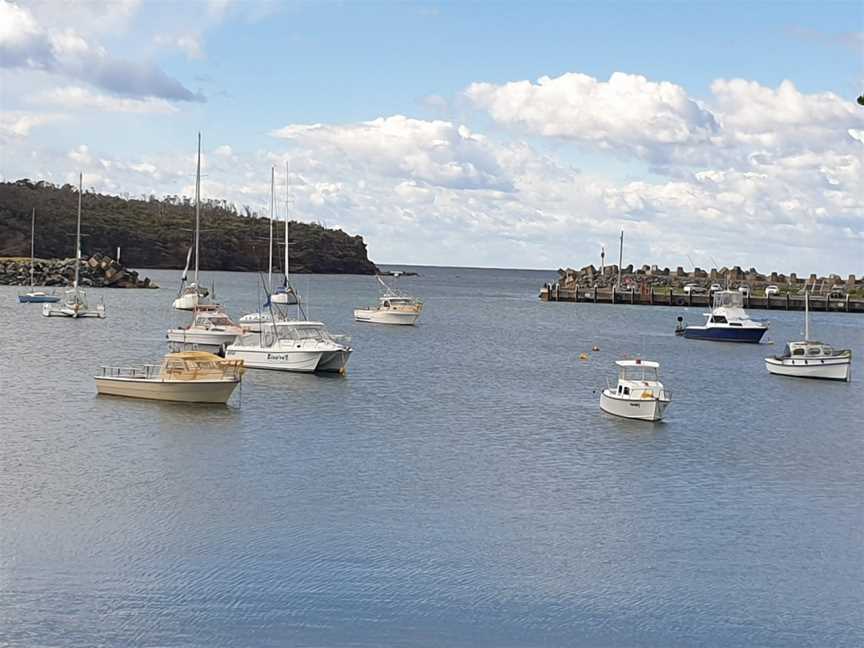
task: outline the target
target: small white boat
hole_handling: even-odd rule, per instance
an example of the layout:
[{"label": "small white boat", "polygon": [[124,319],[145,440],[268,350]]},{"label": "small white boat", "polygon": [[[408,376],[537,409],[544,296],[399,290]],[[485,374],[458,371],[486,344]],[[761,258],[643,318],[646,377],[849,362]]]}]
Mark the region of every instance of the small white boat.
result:
[{"label": "small white boat", "polygon": [[57,304],[51,303],[44,303],[42,313],[44,317],[66,317],[75,319],[82,318],[105,318],[105,306],[101,303],[94,308],[89,307],[85,290],[79,288],[79,279],[81,260],[81,248],[80,244],[81,234],[81,221],[83,186],[83,174],[79,174],[79,182],[78,205],[76,237],[76,252],[75,273],[72,288],[65,291],[62,303]]},{"label": "small white boat", "polygon": [[316,372],[345,373],[350,355],[352,351],[347,338],[330,334],[322,322],[297,320],[278,320],[274,323],[268,322],[262,323],[258,332],[247,332],[226,348],[226,358],[243,360],[245,367],[307,373]]},{"label": "small white boat", "polygon": [[805,291],[805,339],[802,341],[788,342],[782,355],[765,358],[766,368],[771,374],[805,378],[815,378],[847,381],[851,381],[851,366],[852,352],[848,349],[835,349],[830,345],[809,339],[809,296]]},{"label": "small white boat", "polygon": [[[206,288],[202,287],[199,282],[199,252],[200,230],[200,179],[201,157],[201,134],[198,133],[198,147],[195,192],[195,212],[194,243],[193,247],[189,249],[177,297],[172,304],[174,309],[192,311],[200,305],[204,304],[209,292]],[[187,276],[193,250],[195,259],[193,282],[186,284]]]},{"label": "small white boat", "polygon": [[99,374],[94,377],[98,394],[144,399],[191,403],[226,403],[234,390],[241,381],[244,369],[242,360],[226,360],[205,352],[168,353],[160,365],[145,365],[138,367],[101,367]]},{"label": "small white boat", "polygon": [[196,350],[220,353],[239,336],[244,333],[243,328],[231,320],[228,314],[222,306],[217,304],[202,304],[195,308],[191,325],[168,330],[166,336],[172,348],[177,351],[185,351]]},{"label": "small white boat", "polygon": [[671,394],[659,380],[659,363],[636,359],[632,360],[615,361],[620,371],[616,388],[608,387],[601,392],[600,406],[603,411],[621,417],[649,421],[660,421],[671,400]]},{"label": "small white boat", "polygon": [[299,301],[299,297],[291,286],[287,282],[287,277],[282,286],[278,286],[274,291],[270,298],[271,303],[282,305],[291,305],[298,304]]},{"label": "small white boat", "polygon": [[18,299],[19,303],[54,303],[59,302],[60,298],[53,290],[50,294],[44,291],[36,291],[34,278],[35,268],[35,207],[31,215],[31,243],[30,284],[30,290],[25,293],[18,293]]},{"label": "small white boat", "polygon": [[378,276],[377,278],[382,287],[382,293],[379,297],[378,305],[354,310],[355,321],[381,324],[400,325],[414,325],[419,318],[423,307],[423,303],[414,297],[397,290],[388,285]]}]

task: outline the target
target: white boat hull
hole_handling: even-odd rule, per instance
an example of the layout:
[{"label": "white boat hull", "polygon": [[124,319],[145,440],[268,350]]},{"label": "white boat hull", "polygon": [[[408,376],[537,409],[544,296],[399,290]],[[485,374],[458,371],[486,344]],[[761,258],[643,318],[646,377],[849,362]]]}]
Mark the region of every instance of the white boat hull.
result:
[{"label": "white boat hull", "polygon": [[356,321],[380,324],[397,325],[414,325],[419,318],[421,312],[368,309],[355,309],[354,316]]},{"label": "white boat hull", "polygon": [[276,293],[271,295],[270,299],[271,303],[275,304],[286,305],[293,305],[299,303],[296,295],[292,293]]},{"label": "white boat hull", "polygon": [[811,360],[794,358],[781,360],[774,358],[765,358],[766,368],[771,374],[794,377],[826,379],[847,381],[851,380],[851,358],[835,358],[815,359]]},{"label": "white boat hull", "polygon": [[611,390],[602,390],[600,401],[600,406],[603,411],[613,415],[625,418],[648,421],[657,421],[661,420],[670,401],[663,401],[655,398],[643,399],[617,398]]},{"label": "white boat hull", "polygon": [[320,351],[261,349],[231,346],[226,349],[226,359],[243,359],[245,367],[263,369],[307,373],[315,372],[324,352]]},{"label": "white boat hull", "polygon": [[221,331],[194,331],[190,332],[182,329],[173,329],[168,331],[167,338],[172,345],[185,350],[192,350],[192,349],[205,351],[222,350],[233,342],[237,337],[236,333]]},{"label": "white boat hull", "polygon": [[170,381],[133,379],[110,377],[95,377],[98,394],[144,399],[176,402],[195,403],[226,403],[240,381],[184,381],[174,380]]},{"label": "white boat hull", "polygon": [[192,293],[182,295],[173,301],[173,308],[179,310],[192,311],[199,305],[200,299],[200,295],[193,293]]}]

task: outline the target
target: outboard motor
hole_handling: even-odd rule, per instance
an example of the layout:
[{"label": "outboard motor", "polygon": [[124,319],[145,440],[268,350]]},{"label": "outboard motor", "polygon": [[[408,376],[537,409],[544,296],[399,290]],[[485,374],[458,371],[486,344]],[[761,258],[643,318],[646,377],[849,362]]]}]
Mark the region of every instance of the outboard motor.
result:
[{"label": "outboard motor", "polygon": [[677,317],[677,322],[675,330],[675,335],[683,335],[684,331],[686,327],[686,323],[681,315]]}]

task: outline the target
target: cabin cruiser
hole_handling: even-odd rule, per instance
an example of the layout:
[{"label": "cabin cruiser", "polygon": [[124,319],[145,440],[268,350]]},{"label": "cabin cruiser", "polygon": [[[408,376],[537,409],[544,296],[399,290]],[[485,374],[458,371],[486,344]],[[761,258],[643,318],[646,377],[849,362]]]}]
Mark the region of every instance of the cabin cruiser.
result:
[{"label": "cabin cruiser", "polygon": [[609,386],[601,392],[600,406],[603,411],[621,417],[649,421],[660,421],[671,400],[671,394],[659,380],[659,363],[637,359],[616,361],[619,371],[619,376],[616,388]]},{"label": "cabin cruiser", "polygon": [[246,367],[299,372],[326,372],[345,373],[351,350],[348,338],[330,334],[321,321],[285,320],[278,319],[274,322],[262,322],[258,332],[246,332],[226,348],[226,358],[243,360]]},{"label": "cabin cruiser", "polygon": [[835,349],[830,345],[809,339],[809,297],[805,292],[805,340],[786,343],[783,354],[771,357],[765,358],[766,368],[771,374],[807,378],[816,378],[851,381],[851,364],[852,352],[848,349]]},{"label": "cabin cruiser", "polygon": [[94,377],[98,394],[135,398],[188,403],[213,403],[224,404],[241,381],[244,370],[242,360],[226,360],[205,352],[168,353],[159,365],[145,365],[138,367],[101,367],[98,375]]},{"label": "cabin cruiser", "polygon": [[768,324],[750,319],[743,307],[743,296],[740,292],[728,290],[714,292],[714,304],[710,313],[705,313],[706,321],[702,326],[687,325],[682,332],[685,338],[717,341],[758,343],[768,328]]},{"label": "cabin cruiser", "polygon": [[239,336],[244,333],[243,328],[231,320],[228,314],[222,306],[217,304],[201,304],[193,312],[193,321],[189,326],[170,329],[167,333],[167,338],[171,347],[176,350],[196,350],[220,353]]},{"label": "cabin cruiser", "polygon": [[377,278],[382,287],[382,292],[379,297],[377,305],[353,310],[356,321],[382,324],[401,325],[414,325],[419,318],[423,307],[423,303],[414,297],[397,290],[386,284],[379,276]]}]

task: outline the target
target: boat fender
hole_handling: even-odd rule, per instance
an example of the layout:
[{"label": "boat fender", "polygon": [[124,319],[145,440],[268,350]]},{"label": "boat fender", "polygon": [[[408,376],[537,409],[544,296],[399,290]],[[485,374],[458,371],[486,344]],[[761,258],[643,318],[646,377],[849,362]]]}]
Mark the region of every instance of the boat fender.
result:
[{"label": "boat fender", "polygon": [[589,358],[588,354],[583,352],[579,354],[578,359],[584,361],[589,359]]}]

